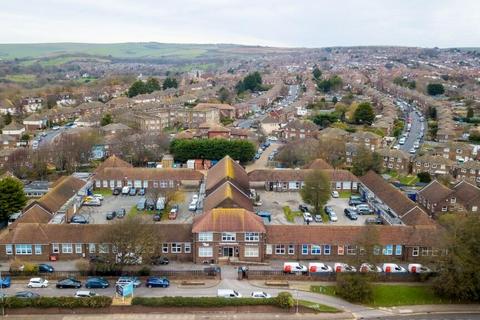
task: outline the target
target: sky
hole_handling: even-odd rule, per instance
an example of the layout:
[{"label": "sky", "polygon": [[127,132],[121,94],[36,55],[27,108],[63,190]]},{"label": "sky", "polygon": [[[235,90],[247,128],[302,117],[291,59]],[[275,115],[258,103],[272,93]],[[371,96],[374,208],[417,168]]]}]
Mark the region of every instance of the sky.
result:
[{"label": "sky", "polygon": [[289,47],[312,47],[374,45],[387,45],[433,47],[480,47],[480,0],[254,0],[0,0],[0,43],[84,42],[93,43],[142,42],[191,43],[227,43]]}]

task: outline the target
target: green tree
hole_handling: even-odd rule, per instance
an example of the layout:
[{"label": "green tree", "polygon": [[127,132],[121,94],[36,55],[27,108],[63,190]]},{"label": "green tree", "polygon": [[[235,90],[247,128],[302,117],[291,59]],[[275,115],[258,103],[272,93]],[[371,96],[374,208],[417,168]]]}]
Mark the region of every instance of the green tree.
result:
[{"label": "green tree", "polygon": [[316,214],[318,214],[321,212],[322,208],[330,198],[331,187],[331,183],[329,179],[325,173],[320,170],[314,170],[305,177],[304,185],[301,190],[301,194],[303,201],[313,206]]},{"label": "green tree", "polygon": [[373,289],[368,277],[368,274],[363,274],[359,273],[355,274],[339,273],[337,275],[336,294],[348,301],[356,303],[370,303],[373,299]]},{"label": "green tree", "polygon": [[372,152],[367,149],[363,146],[362,146],[357,149],[357,153],[352,162],[352,173],[358,176],[362,176],[371,170],[376,171],[374,172],[380,173],[382,169],[382,163],[383,159],[382,159],[381,155],[376,152]]},{"label": "green tree", "polygon": [[161,90],[161,87],[158,80],[157,79],[152,77],[153,78],[149,78],[145,84],[146,91],[149,93],[152,93],[150,92]]},{"label": "green tree", "polygon": [[144,94],[148,92],[147,91],[146,86],[144,82],[140,80],[136,80],[130,87],[127,93],[128,97],[134,97],[140,94]]},{"label": "green tree", "polygon": [[231,95],[228,89],[224,87],[220,88],[217,94],[218,94],[218,99],[219,99],[221,103],[230,103],[231,101]]},{"label": "green tree", "polygon": [[164,81],[162,86],[163,88],[163,90],[165,90],[169,88],[178,88],[178,83],[176,79],[175,78],[167,77]]},{"label": "green tree", "polygon": [[332,102],[335,106],[337,104],[338,100],[338,99],[335,95],[332,99]]},{"label": "green tree", "polygon": [[190,159],[198,159],[219,160],[228,155],[234,159],[244,163],[252,160],[256,151],[255,145],[249,141],[245,140],[206,139],[193,140],[185,139],[174,139],[170,145],[170,152],[177,161],[184,162]]},{"label": "green tree", "polygon": [[417,175],[419,182],[424,183],[428,183],[432,181],[432,180],[431,176],[429,172],[419,172]]},{"label": "green tree", "polygon": [[312,117],[312,121],[319,126],[324,128],[328,127],[333,123],[339,121],[340,117],[340,115],[336,112],[333,112],[329,113],[319,113]]},{"label": "green tree", "polygon": [[21,211],[24,207],[26,205],[27,199],[24,193],[23,185],[20,181],[12,177],[8,177],[0,180],[0,219],[3,221],[7,220],[11,214]]},{"label": "green tree", "polygon": [[318,90],[323,92],[326,93],[330,91],[332,87],[332,85],[330,81],[326,79],[318,81],[317,82],[317,88]]},{"label": "green tree", "polygon": [[12,114],[11,116],[10,112],[8,112],[3,116],[4,124],[6,125],[10,124],[12,121]]},{"label": "green tree", "polygon": [[466,215],[452,214],[443,215],[439,220],[445,231],[443,240],[441,240],[441,246],[448,253],[441,256],[439,261],[438,274],[434,281],[434,288],[437,294],[443,297],[457,301],[463,301],[467,302],[480,301],[480,274],[478,264],[480,260],[480,252],[479,248],[480,238],[480,220],[476,214],[471,213]]},{"label": "green tree", "polygon": [[467,119],[473,118],[474,116],[474,111],[472,107],[468,107],[467,110],[467,116],[466,114]]},{"label": "green tree", "polygon": [[262,79],[260,73],[257,71],[254,72],[249,74],[242,80],[237,83],[236,87],[237,93],[241,93],[245,91],[260,91],[264,90],[263,86],[262,85]]},{"label": "green tree", "polygon": [[104,115],[101,120],[101,126],[105,126],[112,123],[113,122],[112,115],[108,113]]},{"label": "green tree", "polygon": [[353,119],[356,124],[368,124],[368,125],[372,124],[375,119],[375,114],[372,107],[370,103],[366,102],[363,102],[358,105],[353,115]]},{"label": "green tree", "polygon": [[442,84],[438,83],[429,83],[427,86],[427,93],[432,96],[439,95],[443,94],[445,91],[444,87]]},{"label": "green tree", "polygon": [[317,80],[321,78],[322,74],[321,70],[316,66],[315,67],[312,72],[313,77]]},{"label": "green tree", "polygon": [[436,120],[437,118],[437,111],[436,107],[432,106],[429,106],[427,110],[427,116],[429,119]]},{"label": "green tree", "polygon": [[30,139],[30,135],[28,133],[24,133],[21,137],[20,140],[23,141],[29,141]]}]

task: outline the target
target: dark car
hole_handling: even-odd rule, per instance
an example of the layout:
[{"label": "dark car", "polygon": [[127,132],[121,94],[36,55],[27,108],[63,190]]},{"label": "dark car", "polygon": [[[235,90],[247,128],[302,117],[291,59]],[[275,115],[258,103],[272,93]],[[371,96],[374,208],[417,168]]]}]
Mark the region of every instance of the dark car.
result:
[{"label": "dark car", "polygon": [[108,282],[105,278],[99,277],[90,277],[92,278],[88,278],[85,283],[85,287],[89,289],[92,288],[105,288],[109,287],[109,283]]},{"label": "dark car", "polygon": [[167,278],[153,277],[149,277],[146,282],[146,286],[149,288],[156,287],[162,287],[164,288],[169,287],[170,283],[168,279]]},{"label": "dark car", "polygon": [[382,225],[383,223],[383,222],[382,218],[378,217],[370,217],[365,220],[365,224],[377,224]]},{"label": "dark car", "polygon": [[146,210],[155,210],[155,202],[153,200],[149,199],[147,199],[146,202],[145,206]]},{"label": "dark car", "polygon": [[38,271],[44,273],[50,273],[54,272],[54,268],[50,265],[46,264],[38,264]]},{"label": "dark car", "polygon": [[90,255],[89,257],[89,261],[92,263],[106,263],[107,261],[103,256],[95,255]]},{"label": "dark car", "polygon": [[121,208],[116,211],[116,216],[117,218],[121,218],[125,217],[126,213],[126,210],[123,208]]},{"label": "dark car", "polygon": [[3,278],[0,278],[0,284],[1,288],[9,288],[11,284],[11,278],[8,276],[7,276]]},{"label": "dark car", "polygon": [[333,211],[334,213],[334,209],[330,206],[326,206],[325,205],[324,210],[327,215],[330,215]]},{"label": "dark car", "polygon": [[221,268],[218,266],[211,266],[204,268],[204,272],[208,274],[209,275],[216,275],[216,274],[221,272]]},{"label": "dark car", "polygon": [[84,216],[80,215],[75,215],[73,216],[72,217],[70,223],[75,224],[87,224],[89,223],[87,219]]},{"label": "dark car", "polygon": [[106,215],[106,219],[109,220],[113,220],[116,216],[116,212],[114,211],[110,211],[112,212],[108,212]]},{"label": "dark car", "polygon": [[40,295],[36,293],[29,291],[19,291],[21,292],[17,292],[15,295],[16,298],[27,299],[37,298],[41,296]]},{"label": "dark car", "polygon": [[299,206],[299,210],[302,212],[308,212],[308,207],[305,205],[300,204]]},{"label": "dark car", "polygon": [[138,195],[143,196],[146,194],[146,189],[144,188],[140,188],[138,192]]},{"label": "dark car", "polygon": [[112,194],[116,196],[121,194],[122,189],[117,187],[118,188],[114,188]]},{"label": "dark car", "polygon": [[345,208],[344,212],[347,217],[351,220],[357,220],[358,218],[357,214],[354,208]]},{"label": "dark car", "polygon": [[77,288],[77,289],[81,287],[81,282],[73,278],[67,278],[57,281],[56,288]]},{"label": "dark car", "polygon": [[365,203],[359,199],[350,199],[348,204],[350,205],[348,206],[355,206]]},{"label": "dark car", "polygon": [[155,213],[153,216],[153,221],[161,221],[161,213]]},{"label": "dark car", "polygon": [[137,193],[137,189],[132,187],[129,192],[130,197],[131,196],[135,196]]},{"label": "dark car", "polygon": [[151,260],[151,264],[156,265],[165,265],[169,264],[169,259],[166,257],[162,256],[158,256],[156,257],[152,257]]}]

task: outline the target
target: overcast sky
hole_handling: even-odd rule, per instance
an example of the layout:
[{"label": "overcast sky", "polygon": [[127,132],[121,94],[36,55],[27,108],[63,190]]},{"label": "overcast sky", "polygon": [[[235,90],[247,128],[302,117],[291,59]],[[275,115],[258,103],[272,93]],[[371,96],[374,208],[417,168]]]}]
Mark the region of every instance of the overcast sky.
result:
[{"label": "overcast sky", "polygon": [[92,42],[101,43],[124,42],[142,42],[146,41],[184,43],[228,43],[296,47],[312,47],[366,45],[403,45],[429,47],[480,46],[480,0],[255,0],[0,0],[0,43],[65,42]]}]

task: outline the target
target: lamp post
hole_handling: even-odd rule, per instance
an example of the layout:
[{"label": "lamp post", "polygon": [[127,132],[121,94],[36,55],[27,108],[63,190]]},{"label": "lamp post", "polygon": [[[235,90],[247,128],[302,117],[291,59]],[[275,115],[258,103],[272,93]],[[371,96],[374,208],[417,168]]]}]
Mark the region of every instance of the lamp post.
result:
[{"label": "lamp post", "polygon": [[295,290],[296,300],[296,312],[298,315],[299,303],[298,294],[298,290]]}]

